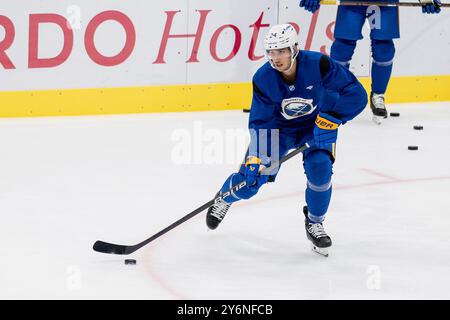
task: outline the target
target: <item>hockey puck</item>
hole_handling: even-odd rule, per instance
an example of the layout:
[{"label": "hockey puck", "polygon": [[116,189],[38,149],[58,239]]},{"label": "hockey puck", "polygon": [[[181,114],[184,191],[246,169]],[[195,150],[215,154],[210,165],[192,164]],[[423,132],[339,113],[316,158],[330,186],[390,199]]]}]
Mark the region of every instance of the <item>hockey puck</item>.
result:
[{"label": "hockey puck", "polygon": [[423,130],[423,126],[419,125],[414,125],[413,129],[414,127],[414,130]]},{"label": "hockey puck", "polygon": [[126,259],[125,262],[126,265],[136,265],[136,263],[137,263],[135,259]]},{"label": "hockey puck", "polygon": [[400,115],[400,113],[395,112],[391,112],[390,115],[392,117],[399,117]]},{"label": "hockey puck", "polygon": [[408,150],[418,150],[418,146],[408,146]]},{"label": "hockey puck", "polygon": [[243,109],[243,112],[246,113],[250,113],[250,109]]}]

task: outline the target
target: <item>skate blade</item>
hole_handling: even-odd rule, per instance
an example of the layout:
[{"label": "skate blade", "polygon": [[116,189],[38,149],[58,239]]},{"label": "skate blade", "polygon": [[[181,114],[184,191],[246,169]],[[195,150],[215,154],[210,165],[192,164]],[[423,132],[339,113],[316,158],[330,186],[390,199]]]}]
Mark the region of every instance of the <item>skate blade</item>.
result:
[{"label": "skate blade", "polygon": [[329,255],[328,249],[326,248],[320,248],[312,244],[311,243],[311,247],[312,251],[313,251],[325,257],[328,257]]},{"label": "skate blade", "polygon": [[381,125],[383,117],[378,116],[374,115],[373,114],[372,120],[375,124],[380,125]]}]

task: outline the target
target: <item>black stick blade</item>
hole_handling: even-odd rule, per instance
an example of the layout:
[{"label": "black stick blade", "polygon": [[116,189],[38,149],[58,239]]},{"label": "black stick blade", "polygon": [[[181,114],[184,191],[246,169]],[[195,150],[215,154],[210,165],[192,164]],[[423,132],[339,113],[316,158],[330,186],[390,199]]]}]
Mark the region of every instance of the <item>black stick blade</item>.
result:
[{"label": "black stick blade", "polygon": [[96,241],[93,247],[93,250],[102,253],[110,254],[125,255],[130,254],[129,250],[129,246],[113,244],[101,241]]}]

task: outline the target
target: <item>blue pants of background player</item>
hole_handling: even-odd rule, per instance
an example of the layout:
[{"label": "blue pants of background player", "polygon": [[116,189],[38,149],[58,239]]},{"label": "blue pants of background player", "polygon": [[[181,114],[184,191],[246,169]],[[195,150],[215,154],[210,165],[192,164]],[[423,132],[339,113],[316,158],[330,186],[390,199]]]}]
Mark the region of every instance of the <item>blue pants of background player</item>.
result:
[{"label": "blue pants of background player", "polygon": [[331,57],[341,64],[348,67],[352,58],[356,45],[357,40],[363,39],[361,31],[367,18],[371,27],[370,35],[372,51],[372,67],[371,71],[372,85],[372,92],[378,94],[385,94],[391,74],[395,49],[393,39],[400,37],[399,32],[399,16],[398,7],[381,7],[353,6],[344,6],[340,5],[338,9],[334,34],[335,40],[331,48]]},{"label": "blue pants of background player", "polygon": [[[307,179],[307,185],[305,197],[308,208],[309,214],[308,218],[313,222],[322,222],[328,209],[332,191],[331,179],[334,156],[331,152],[333,150],[327,150],[313,148],[306,150],[303,154],[303,165]],[[279,135],[279,160],[292,149],[300,146],[313,138],[312,131],[310,128],[307,132],[303,131],[281,131]],[[224,199],[228,203],[232,203],[244,199],[248,199],[256,195],[261,185],[257,185],[253,187],[245,187],[237,191]],[[231,187],[245,180],[244,169],[244,164],[242,164],[239,171],[230,175],[221,188],[221,193],[228,191]],[[270,182],[274,182],[278,171],[269,178]],[[247,150],[246,158],[248,154]]]}]

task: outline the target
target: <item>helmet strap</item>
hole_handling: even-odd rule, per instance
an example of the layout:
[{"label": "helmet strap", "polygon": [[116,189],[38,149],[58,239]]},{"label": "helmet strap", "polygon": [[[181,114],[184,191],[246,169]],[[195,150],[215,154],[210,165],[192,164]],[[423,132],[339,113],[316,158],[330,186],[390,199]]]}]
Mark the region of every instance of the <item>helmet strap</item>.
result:
[{"label": "helmet strap", "polygon": [[[285,71],[290,71],[292,67],[294,64],[294,62],[297,56],[298,56],[299,50],[296,50],[298,51],[294,54],[291,53],[291,62],[290,67]],[[295,45],[290,47],[292,53],[293,52],[294,52]]]}]

